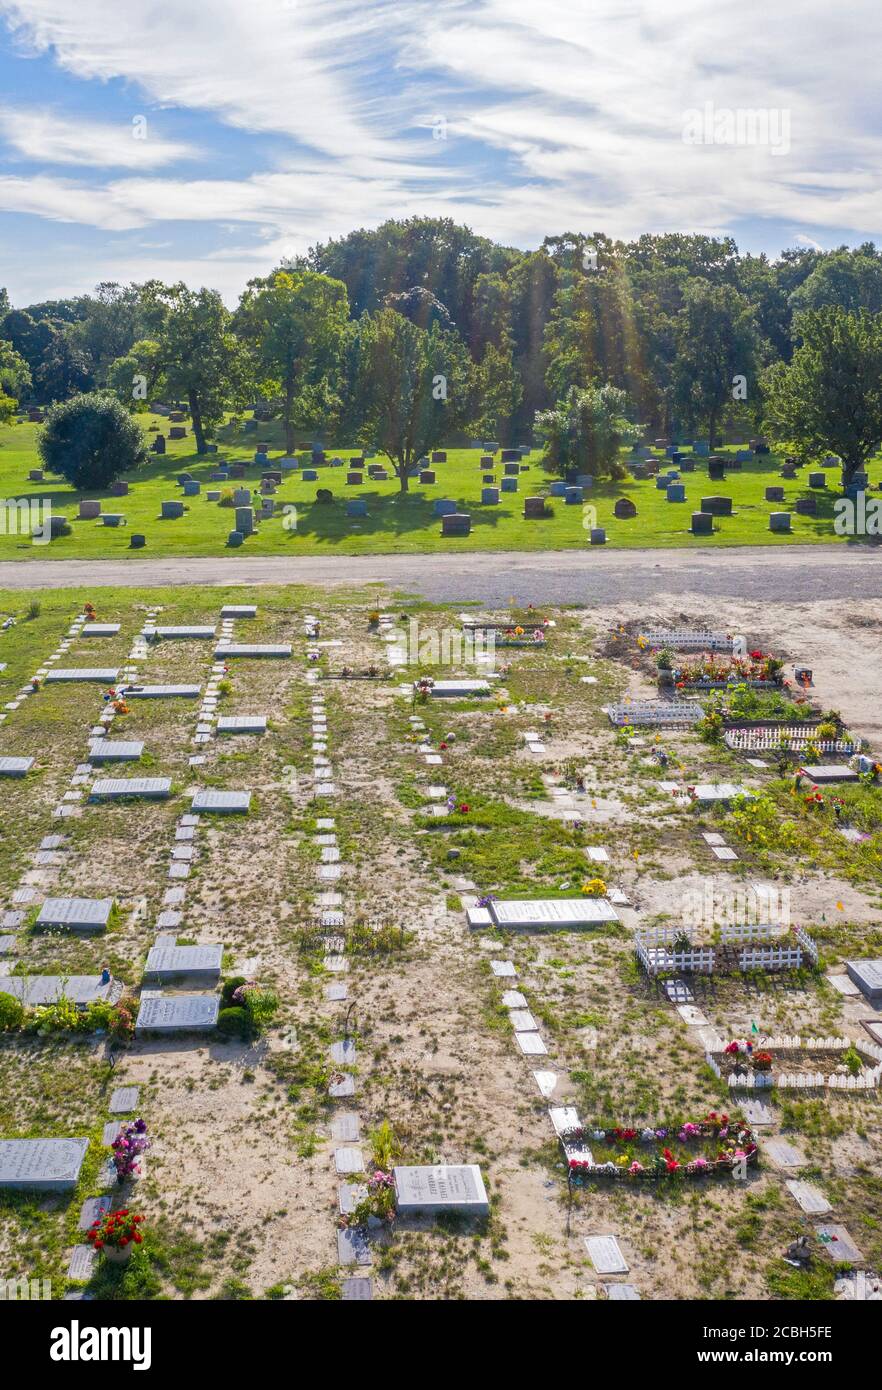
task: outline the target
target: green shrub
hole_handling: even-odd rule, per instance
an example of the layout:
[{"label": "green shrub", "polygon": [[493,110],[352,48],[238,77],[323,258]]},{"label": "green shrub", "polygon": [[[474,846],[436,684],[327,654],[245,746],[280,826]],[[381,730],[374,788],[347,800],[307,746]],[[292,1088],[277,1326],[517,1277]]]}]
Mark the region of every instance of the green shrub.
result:
[{"label": "green shrub", "polygon": [[249,1031],[250,1021],[247,1011],[243,1007],[222,1008],[218,1016],[218,1031],[227,1036],[233,1036],[246,1037]]},{"label": "green shrub", "polygon": [[23,1006],[16,997],[4,992],[0,992],[0,1032],[14,1030],[20,1027],[24,1012]]}]

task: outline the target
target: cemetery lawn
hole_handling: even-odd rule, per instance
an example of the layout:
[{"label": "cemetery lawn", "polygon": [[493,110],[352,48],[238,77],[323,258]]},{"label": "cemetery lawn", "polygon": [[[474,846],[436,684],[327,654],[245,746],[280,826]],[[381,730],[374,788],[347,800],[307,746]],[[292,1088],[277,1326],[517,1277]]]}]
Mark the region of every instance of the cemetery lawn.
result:
[{"label": "cemetery lawn", "polygon": [[[482,474],[479,449],[450,449],[447,463],[435,465],[436,483],[429,487],[412,478],[409,493],[401,496],[397,479],[347,486],[345,468],[319,467],[317,482],[303,482],[298,474],[286,474],[276,496],[276,516],[261,522],[241,552],[226,550],[227,537],[234,526],[234,510],[205,499],[208,488],[230,491],[235,485],[257,490],[261,468],[253,462],[255,433],[234,432],[229,424],[218,431],[218,454],[199,459],[192,451],[192,438],[169,442],[165,457],[150,456],[125,497],[113,498],[101,491],[77,492],[58,479],[29,483],[28,472],[39,466],[36,443],[39,426],[26,423],[0,428],[0,499],[51,499],[52,510],[69,518],[73,532],[44,546],[0,528],[0,559],[112,558],[231,554],[296,555],[411,553],[430,551],[522,551],[582,548],[589,542],[581,507],[552,497],[548,504],[553,514],[541,520],[523,520],[523,498],[544,492],[555,479],[543,469],[540,451],[534,450],[520,476],[518,494],[500,493],[499,505],[481,505]],[[701,460],[695,474],[684,473],[687,502],[670,504],[653,479],[600,484],[585,494],[613,548],[675,547],[826,543],[841,539],[833,532],[833,506],[838,478],[835,470],[828,470],[829,489],[817,493],[817,517],[793,515],[790,535],[775,535],[768,530],[770,511],[787,509],[808,492],[806,469],[795,482],[784,482],[785,504],[765,502],[764,487],[781,483],[777,456],[753,459],[721,483],[709,481]],[[731,495],[734,515],[717,519],[712,537],[693,537],[689,530],[691,515],[707,495]],[[441,519],[433,515],[434,500],[449,499],[472,516],[471,536],[441,539]],[[118,529],[77,517],[82,498],[101,499],[103,512],[122,512],[128,523]],[[210,483],[209,474],[221,460],[248,461],[244,482]],[[271,441],[268,467],[283,454],[277,422],[261,427],[261,437]],[[636,520],[616,520],[612,508],[621,496],[631,497],[639,510]],[[188,509],[180,520],[160,520],[161,502],[182,499]],[[203,485],[200,495],[184,499],[176,477],[188,471]],[[344,501],[357,497],[367,500],[367,517],[347,518]],[[297,529],[285,530],[282,513],[286,504],[297,508]],[[128,540],[134,531],[147,536],[146,549],[132,552]],[[316,489],[329,487],[335,499],[328,505],[316,504]],[[347,458],[357,449],[327,445],[327,452]],[[494,477],[498,485],[503,471],[497,456]],[[877,463],[870,468],[873,483],[881,475]],[[140,417],[164,427],[161,417]]]},{"label": "cemetery lawn", "polygon": [[[0,1192],[0,1269],[5,1277],[49,1278],[62,1298],[82,1202],[98,1193],[112,1090],[135,1085],[153,1146],[126,1205],[146,1215],[146,1242],[127,1269],[100,1266],[88,1289],[97,1298],[337,1299],[345,1274],[370,1274],[374,1299],[592,1299],[606,1296],[586,1254],[585,1236],[615,1233],[643,1299],[831,1299],[837,1265],[820,1243],[807,1275],[782,1260],[787,1244],[813,1227],[785,1183],[794,1177],[817,1188],[873,1270],[882,1267],[882,1103],[879,1092],[771,1092],[771,1123],[756,1130],[761,1157],[742,1183],[723,1176],[636,1184],[597,1180],[568,1196],[566,1169],[548,1107],[573,1107],[586,1127],[679,1125],[744,1103],[706,1064],[705,1028],[726,1041],[751,1032],[865,1040],[873,1006],[831,985],[850,958],[881,959],[882,787],[845,788],[849,816],[870,838],[846,840],[830,807],[810,808],[786,779],[688,731],[661,734],[666,770],[651,755],[655,733],[631,747],[603,714],[610,701],[655,696],[647,656],[627,634],[667,623],[744,632],[751,644],[814,670],[814,699],[878,748],[882,626],[874,603],[750,604],[681,594],[645,608],[553,609],[545,644],[497,650],[498,689],[489,698],[413,701],[409,685],[418,676],[475,676],[462,665],[389,668],[372,589],[197,586],[0,592],[0,616],[17,620],[0,638],[0,756],[33,756],[29,774],[0,782],[0,914],[23,889],[23,918],[0,960],[0,996],[4,974],[95,975],[105,965],[138,1001],[147,953],[161,929],[183,944],[222,945],[222,979],[249,979],[277,992],[280,1008],[259,1039],[212,1035],[138,1037],[110,1059],[106,1035],[0,1031],[0,1139],[78,1137],[91,1141],[75,1192],[57,1195]],[[56,819],[103,703],[101,684],[52,684],[17,702],[22,686],[55,650],[88,600],[118,635],[74,638],[59,659],[66,667],[123,667],[152,604],[164,625],[218,625],[223,604],[257,604],[257,617],[236,620],[235,642],[291,643],[291,659],[231,660],[218,692],[219,715],[267,715],[265,735],[196,741],[197,700],[135,700],[113,723],[111,738],[144,741],[142,761],[98,774],[171,778],[169,801],[75,805],[79,816]],[[704,1026],[690,1022],[636,963],[634,929],[683,924],[685,893],[742,894],[756,881],[791,889],[791,915],[821,947],[821,968],[690,977]],[[338,1267],[339,1147],[355,1142],[372,1170],[383,1122],[390,1123],[402,1164],[479,1164],[490,1200],[490,1216],[406,1219],[371,1234],[371,1269]],[[485,895],[518,899],[577,898],[594,878],[626,895],[617,921],[594,929],[508,932],[467,926],[466,911]],[[201,818],[179,923],[160,927],[181,818],[198,788],[251,791],[249,815]],[[141,683],[207,685],[215,642],[195,639],[151,643],[138,668]],[[32,913],[48,895],[115,899],[109,930],[99,937],[33,930]],[[756,795],[759,811],[699,810],[672,798],[662,781],[742,783]],[[387,613],[420,623],[422,655],[460,624],[453,609],[390,592]],[[521,992],[548,1053],[524,1056],[515,1041],[510,990]],[[778,1168],[765,1148],[774,1138],[799,1148],[807,1161],[797,1172]],[[715,861],[700,832],[721,832],[738,860]],[[321,921],[322,894],[339,890],[341,922]],[[355,1096],[334,1101],[328,1088],[341,1073],[353,1076]],[[319,791],[316,753],[332,762],[334,792]],[[357,1055],[343,1064],[330,1050],[347,1028]],[[452,814],[432,815],[430,787],[453,796]],[[66,837],[51,861],[35,859],[43,836]],[[355,1115],[360,1137],[341,1141],[334,1126]],[[556,1075],[552,1099],[538,1088],[538,1069]],[[321,618],[320,638],[306,638],[305,615]],[[490,962],[512,962],[514,978],[497,978]],[[545,752],[530,751],[523,735],[539,730]],[[320,701],[328,738],[311,731]],[[327,987],[344,983],[347,1001],[328,998]]]}]

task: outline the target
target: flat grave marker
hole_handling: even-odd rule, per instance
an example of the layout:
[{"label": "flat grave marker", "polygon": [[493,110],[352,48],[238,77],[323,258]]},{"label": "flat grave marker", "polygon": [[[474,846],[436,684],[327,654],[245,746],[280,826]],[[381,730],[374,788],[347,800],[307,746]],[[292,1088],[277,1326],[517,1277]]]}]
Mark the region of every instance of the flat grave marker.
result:
[{"label": "flat grave marker", "polygon": [[562,899],[513,900],[491,900],[488,909],[496,924],[501,927],[511,929],[525,928],[590,926],[620,921],[618,914],[606,899]]},{"label": "flat grave marker", "polygon": [[402,1166],[393,1168],[397,1210],[400,1216],[424,1214],[433,1215],[441,1212],[458,1211],[470,1215],[489,1215],[489,1203],[480,1169],[477,1165],[436,1165],[432,1166]]},{"label": "flat grave marker", "polygon": [[82,1231],[88,1231],[94,1223],[102,1218],[110,1209],[112,1200],[110,1196],[105,1195],[86,1199],[81,1210],[77,1230]]},{"label": "flat grave marker", "polygon": [[96,781],[90,791],[90,801],[111,801],[135,799],[158,800],[167,799],[171,794],[171,778],[115,778]]},{"label": "flat grave marker", "polygon": [[148,953],[145,969],[145,978],[162,984],[185,977],[212,985],[219,979],[222,967],[223,944],[203,944],[186,946],[153,946]]},{"label": "flat grave marker", "polygon": [[613,1236],[593,1236],[585,1238],[585,1243],[588,1254],[597,1273],[602,1275],[606,1274],[629,1273],[629,1268],[620,1248],[617,1239]]},{"label": "flat grave marker", "polygon": [[860,959],[845,962],[848,975],[866,997],[871,1000],[882,999],[882,959]]},{"label": "flat grave marker", "polygon": [[830,1204],[818,1188],[811,1184],[792,1179],[786,1181],[785,1185],[791,1193],[803,1211],[811,1215],[818,1215],[827,1213],[832,1209]]},{"label": "flat grave marker", "polygon": [[195,793],[192,799],[191,810],[196,813],[231,814],[243,814],[249,811],[251,800],[251,793],[247,791],[224,791],[213,789],[205,789]]},{"label": "flat grave marker", "polygon": [[804,1166],[807,1162],[805,1155],[797,1148],[782,1138],[767,1139],[764,1147],[764,1151],[778,1167],[786,1169]]},{"label": "flat grave marker", "polygon": [[219,996],[190,994],[167,995],[159,994],[150,998],[142,998],[135,1029],[136,1034],[155,1032],[169,1034],[196,1031],[212,1031],[216,1028],[220,1002]]},{"label": "flat grave marker", "polygon": [[40,927],[62,927],[75,932],[82,931],[106,931],[113,905],[113,899],[48,898],[44,902],[38,913],[35,926]]},{"label": "flat grave marker", "polygon": [[89,1145],[88,1138],[61,1138],[45,1139],[24,1139],[0,1140],[0,1188],[15,1190],[30,1190],[50,1192],[60,1192],[73,1189],[77,1184],[81,1167]]},{"label": "flat grave marker", "polygon": [[863,1261],[863,1255],[854,1242],[846,1228],[842,1224],[821,1224],[816,1229],[816,1233],[826,1251],[835,1262],[856,1263]]},{"label": "flat grave marker", "polygon": [[141,1089],[137,1086],[128,1086],[115,1089],[110,1097],[109,1109],[111,1114],[127,1114],[137,1108]]}]

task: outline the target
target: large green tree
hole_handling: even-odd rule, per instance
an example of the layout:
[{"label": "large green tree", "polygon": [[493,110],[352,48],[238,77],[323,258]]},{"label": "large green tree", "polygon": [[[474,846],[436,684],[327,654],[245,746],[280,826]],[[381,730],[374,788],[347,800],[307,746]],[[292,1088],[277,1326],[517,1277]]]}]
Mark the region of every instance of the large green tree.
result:
[{"label": "large green tree", "polygon": [[[758,401],[757,360],[758,340],[753,309],[746,299],[730,285],[715,285],[696,279],[685,291],[682,311],[678,317],[675,330],[676,352],[673,378],[673,400],[684,421],[691,426],[707,425],[711,448],[715,445],[717,427],[736,400],[749,400],[751,390]],[[736,394],[744,380],[747,396]]]},{"label": "large green tree", "polygon": [[103,489],[118,478],[137,469],[146,459],[145,439],[140,427],[112,393],[94,392],[75,396],[50,408],[38,440],[38,451],[47,470],[64,478],[76,489]]},{"label": "large green tree", "polygon": [[[197,453],[206,453],[206,435],[221,422],[225,407],[243,405],[248,376],[246,362],[242,346],[231,330],[231,317],[218,292],[208,289],[192,290],[182,283],[167,287],[159,282],[149,282],[143,289],[145,319],[150,337],[144,340],[144,375],[152,374],[154,385],[172,397],[187,400]],[[129,357],[137,361],[137,355],[130,352]],[[114,370],[113,379],[118,381],[118,373]]]},{"label": "large green tree", "polygon": [[795,328],[801,340],[789,365],[778,363],[769,369],[763,381],[767,429],[773,438],[809,457],[831,452],[842,458],[842,486],[848,486],[855,472],[863,470],[868,459],[878,450],[882,436],[882,315],[863,312],[853,314],[838,306],[806,312],[795,319]]},{"label": "large green tree", "polygon": [[348,322],[348,297],[343,282],[308,270],[281,270],[264,279],[252,280],[243,295],[233,324],[248,348],[253,361],[253,374],[263,394],[278,398],[288,454],[295,450],[295,425],[317,425],[335,412],[339,406],[339,364]]},{"label": "large green tree", "polygon": [[608,383],[602,385],[590,384],[586,387],[572,386],[555,407],[536,414],[535,430],[545,446],[545,462],[550,469],[561,474],[576,471],[600,477],[619,478],[625,473],[620,453],[623,446],[632,447],[640,438],[640,429],[628,420],[629,403],[626,392]]},{"label": "large green tree", "polygon": [[357,435],[363,445],[376,447],[390,460],[403,492],[408,492],[409,480],[418,467],[419,459],[474,421],[476,410],[476,373],[464,343],[455,332],[435,324],[424,330],[393,309],[387,308],[359,319],[356,349],[355,387],[360,428]]}]

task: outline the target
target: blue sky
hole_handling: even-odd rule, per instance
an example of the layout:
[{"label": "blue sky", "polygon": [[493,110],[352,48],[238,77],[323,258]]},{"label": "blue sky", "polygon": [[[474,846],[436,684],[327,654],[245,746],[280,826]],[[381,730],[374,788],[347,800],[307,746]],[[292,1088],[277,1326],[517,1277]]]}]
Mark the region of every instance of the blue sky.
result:
[{"label": "blue sky", "polygon": [[546,234],[572,230],[626,237],[675,230],[733,234],[743,248],[776,254],[785,246],[882,240],[880,113],[874,64],[882,41],[882,5],[852,0],[844,12],[822,0],[750,0],[735,7],[689,0],[183,0],[123,6],[116,0],[0,0],[0,276],[15,304],[86,291],[101,279],[141,280],[152,276],[214,286],[233,304],[247,279],[314,243],[394,216],[445,215],[507,244],[534,248]]}]

